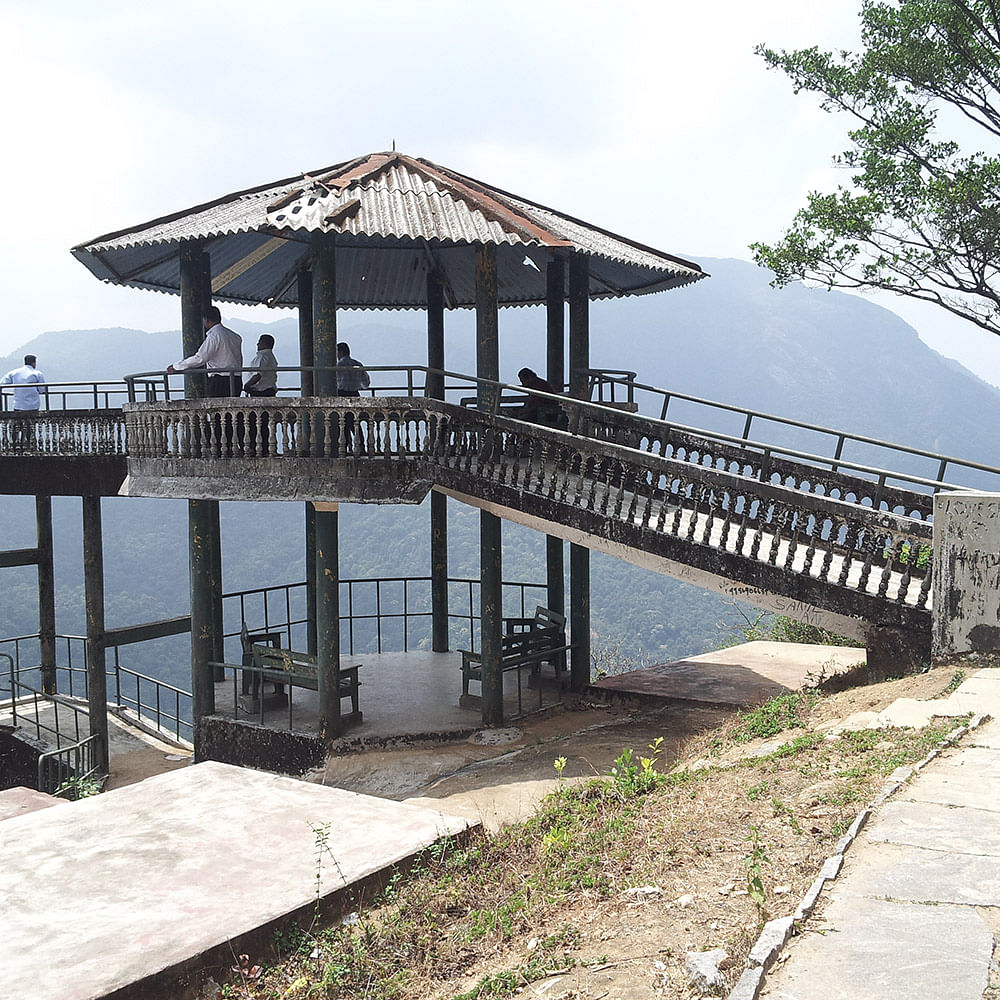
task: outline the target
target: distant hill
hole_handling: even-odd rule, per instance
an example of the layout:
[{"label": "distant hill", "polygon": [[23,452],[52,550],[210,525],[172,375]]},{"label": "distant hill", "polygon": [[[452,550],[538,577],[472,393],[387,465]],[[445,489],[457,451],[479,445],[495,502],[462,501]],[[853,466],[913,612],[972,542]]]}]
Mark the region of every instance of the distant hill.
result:
[{"label": "distant hill", "polygon": [[[1000,466],[1000,391],[924,345],[911,327],[886,309],[857,297],[800,287],[770,289],[767,273],[741,260],[701,260],[712,278],[666,294],[593,303],[591,317],[592,366],[637,371],[640,382]],[[740,615],[725,599],[596,554],[592,562],[595,645],[643,652],[658,662],[714,648],[720,641],[719,622],[735,622]],[[105,567],[109,627],[181,613],[187,609],[186,505],[183,501],[105,500]],[[43,333],[0,363],[2,371],[20,364],[23,353],[34,352],[49,380],[96,379],[163,368],[180,357],[181,333],[112,329]],[[303,580],[302,506],[298,504],[228,504],[223,504],[224,583],[227,590]],[[343,576],[426,574],[429,561],[426,508],[342,506],[341,570]],[[374,313],[349,312],[339,316],[339,332],[360,359],[371,365],[425,364],[426,338],[423,314],[412,312]],[[55,501],[60,631],[82,631],[83,611],[79,500]],[[514,383],[520,366],[544,368],[545,316],[540,307],[501,310],[501,378]],[[0,636],[32,631],[38,626],[32,569],[5,570],[0,595]],[[544,581],[544,546],[539,535],[511,526],[505,529],[505,578]],[[452,503],[449,535],[453,575],[477,576],[478,520],[474,511]],[[297,363],[297,329],[294,317],[267,323],[236,321],[248,360],[261,331],[274,334],[279,364]],[[446,368],[474,372],[474,316],[466,310],[446,318]],[[30,499],[3,499],[0,546],[10,548],[33,545],[34,509]],[[183,641],[172,653],[128,651],[131,663],[187,686]],[[672,404],[671,419],[695,423],[705,416]],[[743,421],[731,418],[714,429],[736,431]]]},{"label": "distant hill", "polygon": [[[768,272],[740,260],[703,259],[700,263],[712,276],[690,287],[656,295],[592,303],[591,350],[593,366],[637,371],[640,381],[677,391],[991,464],[1000,464],[1000,444],[995,429],[1000,410],[1000,391],[922,343],[914,329],[889,310],[856,296],[796,286],[780,290],[770,288]],[[20,365],[23,354],[32,351],[49,380],[112,378],[141,371],[161,370],[181,356],[179,330],[154,333],[117,328],[43,333],[0,362],[2,371]],[[426,364],[424,314],[412,311],[370,313],[350,311],[338,317],[340,338],[350,341],[354,355],[371,365]],[[521,366],[544,368],[545,316],[541,307],[501,309],[501,378],[514,383]],[[276,353],[281,364],[297,364],[297,323],[292,317],[264,323],[233,320],[230,325],[244,336],[244,353],[249,361],[259,334],[267,331],[276,337]],[[475,372],[474,316],[464,309],[446,317],[446,368]]]}]

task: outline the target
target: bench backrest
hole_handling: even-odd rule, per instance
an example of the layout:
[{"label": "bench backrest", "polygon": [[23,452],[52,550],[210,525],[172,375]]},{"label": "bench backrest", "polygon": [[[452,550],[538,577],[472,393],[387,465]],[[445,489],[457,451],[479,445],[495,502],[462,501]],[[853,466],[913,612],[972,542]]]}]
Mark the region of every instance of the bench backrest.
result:
[{"label": "bench backrest", "polygon": [[535,611],[534,620],[534,626],[539,629],[556,631],[560,632],[564,631],[566,621],[565,616],[542,606],[537,606]]},{"label": "bench backrest", "polygon": [[316,657],[307,653],[303,653],[263,644],[254,643],[252,647],[254,665],[263,668],[282,670],[293,673],[314,674],[316,670]]}]

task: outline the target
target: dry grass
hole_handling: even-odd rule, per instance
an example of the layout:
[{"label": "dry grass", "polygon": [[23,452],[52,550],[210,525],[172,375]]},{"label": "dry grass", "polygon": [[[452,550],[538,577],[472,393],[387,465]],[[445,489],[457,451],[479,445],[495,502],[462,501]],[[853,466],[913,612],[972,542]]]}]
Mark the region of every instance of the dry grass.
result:
[{"label": "dry grass", "polygon": [[[826,739],[815,727],[861,708],[882,707],[898,695],[934,697],[948,678],[939,672],[931,680],[911,679],[827,697],[790,699],[691,741],[682,766],[665,768],[655,748],[630,755],[627,748],[607,778],[563,785],[530,820],[459,847],[447,843],[429,852],[413,871],[359,910],[358,922],[280,937],[259,981],[228,983],[217,995],[266,998],[317,997],[476,998],[543,995],[552,1000],[606,997],[693,997],[684,966],[685,951],[721,947],[731,956],[722,968],[734,982],[763,920],[793,912],[838,838],[897,766],[918,760],[955,726],[951,719],[923,730],[882,730]],[[782,745],[758,757],[763,738]]]}]

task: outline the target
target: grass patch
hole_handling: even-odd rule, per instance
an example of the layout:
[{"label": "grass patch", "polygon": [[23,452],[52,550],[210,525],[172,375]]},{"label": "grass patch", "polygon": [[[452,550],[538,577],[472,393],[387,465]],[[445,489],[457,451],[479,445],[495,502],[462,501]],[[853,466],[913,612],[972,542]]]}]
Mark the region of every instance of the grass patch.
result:
[{"label": "grass patch", "polygon": [[[860,802],[868,801],[895,767],[919,761],[953,729],[953,719],[926,729],[847,733],[831,741],[806,728],[769,755],[737,761],[732,767],[661,773],[659,740],[645,753],[624,749],[606,776],[583,783],[562,782],[530,819],[491,835],[482,832],[463,844],[445,842],[426,852],[406,876],[396,877],[377,898],[358,902],[357,922],[286,932],[274,940],[274,958],[259,981],[241,984],[231,995],[276,1000],[294,998],[507,1000],[533,982],[567,971],[576,983],[631,918],[629,888],[658,887],[663,902],[644,911],[639,923],[655,914],[666,923],[656,937],[658,961],[684,984],[683,955],[688,946],[710,947],[722,940],[737,960],[751,946],[754,927],[805,891],[828,852],[830,842],[850,826]],[[808,697],[784,695],[742,718],[719,739],[732,743],[804,728]],[[687,892],[713,916],[694,921],[695,911],[667,904]],[[620,946],[623,969],[634,945],[625,937]],[[775,881],[793,886],[776,896]],[[724,901],[726,918],[715,915]]]},{"label": "grass patch", "polygon": [[770,699],[757,708],[747,712],[739,712],[736,723],[728,731],[729,740],[738,744],[749,742],[754,739],[771,737],[793,728],[801,728],[805,726],[804,716],[815,702],[816,696],[799,692],[793,692]]}]

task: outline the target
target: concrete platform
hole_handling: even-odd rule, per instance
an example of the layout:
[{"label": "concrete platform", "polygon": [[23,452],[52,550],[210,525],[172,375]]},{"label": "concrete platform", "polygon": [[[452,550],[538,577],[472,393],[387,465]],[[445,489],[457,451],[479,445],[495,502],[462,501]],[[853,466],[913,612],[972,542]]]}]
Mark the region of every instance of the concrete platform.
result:
[{"label": "concrete platform", "polygon": [[[481,710],[458,706],[462,690],[460,652],[413,651],[343,656],[344,665],[361,664],[359,678],[361,682],[359,701],[364,721],[350,727],[347,733],[349,737],[367,742],[423,735],[469,733],[481,727]],[[299,732],[318,733],[319,724],[317,692],[295,687],[292,692],[292,728]],[[229,678],[216,684],[216,707],[218,715],[233,717],[234,681]],[[515,671],[504,674],[504,711],[507,718],[518,716],[517,677]],[[522,708],[526,713],[540,708],[538,686],[533,686],[527,667],[521,677]],[[561,697],[550,667],[543,669],[541,707],[557,704]],[[277,728],[288,728],[288,706],[269,708],[265,699],[264,725]],[[237,714],[240,719],[259,721],[259,712],[250,713],[241,708]],[[342,709],[349,712],[349,701],[342,701]],[[473,685],[472,692],[478,694],[478,686]]]},{"label": "concrete platform", "polygon": [[[0,994],[1,1000],[73,1000],[77,998],[174,996],[193,966],[233,963],[234,952],[248,951],[252,962],[263,956],[255,937],[295,915],[311,915],[318,896],[330,903],[348,887],[372,880],[442,838],[465,833],[475,824],[432,810],[207,761],[98,796],[12,818],[0,823],[0,868],[4,873],[0,895],[4,940]],[[323,839],[330,850],[316,858]]]},{"label": "concrete platform", "polygon": [[590,690],[605,697],[638,698],[653,704],[680,700],[736,707],[753,707],[777,695],[800,689],[804,684],[839,673],[866,661],[865,648],[821,646],[805,644],[756,641],[602,679],[592,684]]}]

